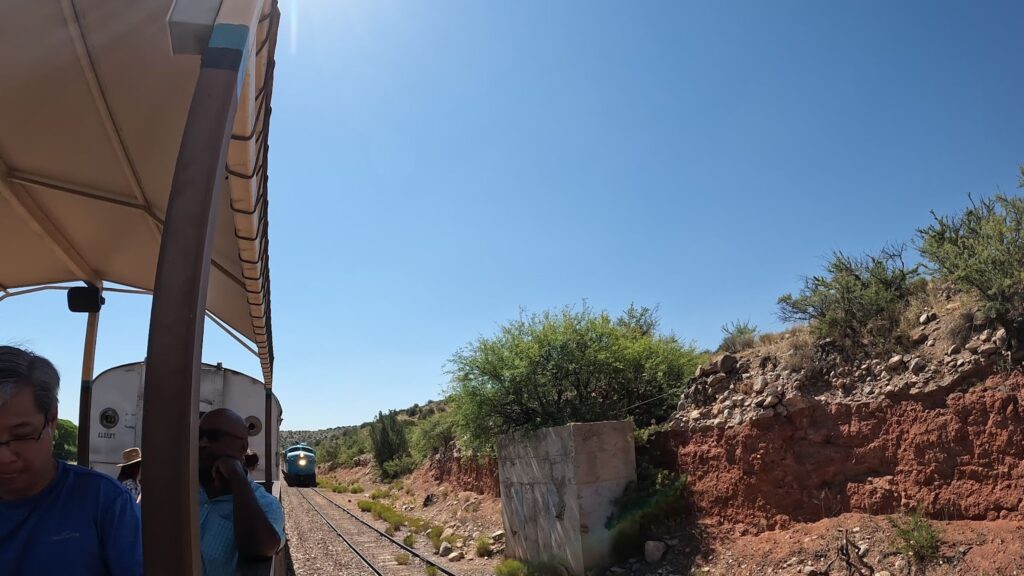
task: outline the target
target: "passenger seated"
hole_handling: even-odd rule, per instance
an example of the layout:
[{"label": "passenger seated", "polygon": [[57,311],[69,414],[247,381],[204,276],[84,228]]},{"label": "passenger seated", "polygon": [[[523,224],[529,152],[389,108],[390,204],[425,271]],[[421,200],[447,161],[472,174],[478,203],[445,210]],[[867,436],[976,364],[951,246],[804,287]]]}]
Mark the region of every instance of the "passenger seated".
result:
[{"label": "passenger seated", "polygon": [[58,414],[59,375],[53,364],[44,358],[17,347],[0,346],[0,573],[20,576],[70,574],[93,576],[137,576],[143,573],[140,517],[136,505],[127,491],[107,475],[54,459],[52,449]]},{"label": "passenger seated", "polygon": [[259,461],[259,457],[258,453],[252,450],[247,450],[244,459],[245,467],[250,478],[255,471],[258,466]]},{"label": "passenger seated", "polygon": [[141,467],[142,457],[140,448],[134,447],[126,449],[122,453],[122,463],[118,464],[120,471],[117,479],[125,489],[129,491],[136,503],[141,503]]},{"label": "passenger seated", "polygon": [[199,495],[200,548],[205,576],[230,576],[234,574],[239,557],[247,558],[271,557],[284,543],[284,517],[280,502],[264,489],[247,477],[244,462],[248,441],[248,431],[244,421],[237,413],[227,409],[215,409],[205,415],[200,422],[198,451],[200,488]]}]

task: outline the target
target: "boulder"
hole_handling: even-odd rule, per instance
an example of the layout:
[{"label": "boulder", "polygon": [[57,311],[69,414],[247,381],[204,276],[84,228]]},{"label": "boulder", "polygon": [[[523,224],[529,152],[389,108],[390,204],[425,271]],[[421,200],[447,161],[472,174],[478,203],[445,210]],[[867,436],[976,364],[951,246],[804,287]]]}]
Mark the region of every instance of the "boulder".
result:
[{"label": "boulder", "polygon": [[913,334],[911,338],[911,345],[917,346],[922,344],[928,341],[929,337],[928,333],[922,330]]},{"label": "boulder", "polygon": [[915,374],[919,374],[925,370],[927,366],[926,362],[920,358],[915,358],[911,360],[909,366],[909,370]]},{"label": "boulder", "polygon": [[733,354],[724,354],[713,361],[718,372],[725,374],[732,372],[736,367],[738,363],[738,359]]},{"label": "boulder", "polygon": [[962,351],[962,349],[960,345],[954,344],[947,350],[946,354],[949,356],[954,356],[958,354]]},{"label": "boulder", "polygon": [[456,562],[461,560],[465,557],[464,552],[460,551],[456,551],[446,556],[447,560],[451,562]]},{"label": "boulder", "polygon": [[438,551],[439,555],[446,557],[453,553],[453,548],[450,543],[446,542],[442,542]]},{"label": "boulder", "polygon": [[765,398],[762,406],[767,408],[771,408],[775,406],[780,403],[780,396],[773,394]]},{"label": "boulder", "polygon": [[969,342],[963,347],[969,352],[975,353],[979,350],[983,343],[978,340],[973,340]]},{"label": "boulder", "polygon": [[978,353],[984,356],[990,356],[994,354],[999,351],[1000,347],[992,342],[987,342],[979,346]]},{"label": "boulder", "polygon": [[498,542],[504,540],[505,536],[505,530],[498,530],[490,535],[491,541]]},{"label": "boulder", "polygon": [[441,539],[444,540],[454,535],[454,529],[450,527],[448,527],[443,531],[441,535]]},{"label": "boulder", "polygon": [[644,547],[644,553],[645,559],[648,563],[653,564],[659,562],[664,555],[668,547],[664,542],[658,541],[646,541]]},{"label": "boulder", "polygon": [[708,386],[712,389],[716,388],[722,384],[726,381],[728,377],[724,374],[719,372],[714,374],[708,378]]},{"label": "boulder", "polygon": [[1001,348],[1006,344],[1007,338],[1007,333],[1005,329],[1000,328],[998,331],[996,331],[993,337],[993,343],[994,343]]},{"label": "boulder", "polygon": [[890,371],[896,371],[902,369],[904,362],[903,356],[899,355],[893,355],[887,362],[885,368]]},{"label": "boulder", "polygon": [[924,325],[929,324],[938,318],[938,314],[933,311],[929,311],[922,314],[919,318],[919,324]]}]

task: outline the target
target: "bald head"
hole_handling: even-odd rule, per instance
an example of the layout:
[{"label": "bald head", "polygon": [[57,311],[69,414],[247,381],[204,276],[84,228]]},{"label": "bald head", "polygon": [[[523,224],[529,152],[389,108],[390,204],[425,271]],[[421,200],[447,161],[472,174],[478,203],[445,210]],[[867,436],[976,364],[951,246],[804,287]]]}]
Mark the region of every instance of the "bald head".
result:
[{"label": "bald head", "polygon": [[245,422],[237,413],[229,409],[220,408],[211,411],[204,415],[200,422],[198,434],[199,440],[198,449],[200,480],[209,479],[212,466],[219,458],[228,457],[244,463],[244,456],[248,447],[248,431]]},{"label": "bald head", "polygon": [[219,408],[206,413],[200,421],[200,430],[209,429],[217,429],[230,434],[243,438],[247,438],[248,434],[248,430],[243,418],[237,413],[232,410],[225,408]]}]

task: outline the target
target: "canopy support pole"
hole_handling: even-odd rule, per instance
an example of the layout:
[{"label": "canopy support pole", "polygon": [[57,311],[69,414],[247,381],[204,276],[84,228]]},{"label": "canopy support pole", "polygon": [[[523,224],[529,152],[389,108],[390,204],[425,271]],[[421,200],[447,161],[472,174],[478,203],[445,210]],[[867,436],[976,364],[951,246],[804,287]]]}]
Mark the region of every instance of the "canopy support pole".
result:
[{"label": "canopy support pole", "polygon": [[272,483],[276,480],[275,469],[276,456],[272,451],[272,437],[271,430],[276,430],[276,426],[272,426],[272,419],[273,413],[272,409],[273,397],[272,392],[270,388],[265,388],[265,415],[263,428],[264,432],[265,448],[264,452],[266,461],[264,463],[266,489],[269,491],[272,487]]},{"label": "canopy support pole", "polygon": [[85,342],[84,346],[79,406],[79,426],[77,463],[82,466],[90,467],[91,411],[92,387],[99,319],[99,311],[88,313]]},{"label": "canopy support pole", "polygon": [[144,396],[143,451],[146,456],[146,492],[160,496],[143,499],[144,572],[149,576],[192,576],[202,574],[199,549],[197,436],[198,398],[205,312],[216,209],[225,178],[224,169],[238,98],[239,76],[243,74],[249,30],[231,29],[219,37],[217,24],[203,58],[181,143],[170,192],[156,275],[149,335]]}]

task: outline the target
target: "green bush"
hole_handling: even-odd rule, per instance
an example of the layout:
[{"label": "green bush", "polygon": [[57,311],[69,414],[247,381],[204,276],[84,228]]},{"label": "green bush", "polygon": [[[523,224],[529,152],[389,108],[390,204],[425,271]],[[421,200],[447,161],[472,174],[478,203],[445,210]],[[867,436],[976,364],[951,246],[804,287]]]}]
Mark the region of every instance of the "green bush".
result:
[{"label": "green bush", "polygon": [[373,500],[379,500],[389,498],[391,495],[391,491],[384,489],[374,489],[369,496]]},{"label": "green bush", "polygon": [[388,505],[380,502],[369,500],[360,500],[357,505],[361,511],[370,512],[377,518],[388,523],[389,527],[392,531],[389,535],[398,530],[410,520],[402,513]]},{"label": "green bush", "polygon": [[360,484],[356,483],[348,486],[348,492],[354,494],[359,494],[363,492],[364,488]]},{"label": "green bush", "polygon": [[395,558],[395,562],[399,565],[409,565],[411,558],[410,554],[402,552],[396,555]]},{"label": "green bush", "polygon": [[520,561],[512,559],[506,559],[498,564],[495,568],[495,572],[496,576],[528,576],[527,567]]},{"label": "green bush", "polygon": [[449,444],[455,440],[454,420],[451,412],[441,412],[426,419],[417,424],[410,432],[410,445],[411,451],[418,461],[422,461],[446,448]]},{"label": "green bush", "polygon": [[[1024,317],[1024,204],[1024,198],[998,195],[974,203],[961,214],[950,217],[939,217],[933,213],[935,223],[918,231],[920,253],[928,260],[930,268],[962,289],[976,295],[983,301],[985,313],[1007,332],[1011,343],[1016,344],[1024,335],[1024,327],[1017,322]],[[1024,187],[1024,168],[1021,168],[1021,186]]]},{"label": "green bush", "polygon": [[396,410],[385,414],[381,411],[369,428],[369,435],[374,458],[381,473],[387,477],[386,464],[398,458],[405,456],[408,452],[408,441],[405,427],[399,419]]},{"label": "green bush", "polygon": [[490,538],[486,537],[479,537],[475,543],[476,556],[484,558],[489,557],[493,554],[492,544]]},{"label": "green bush", "polygon": [[902,247],[886,248],[876,256],[852,257],[836,251],[825,269],[825,274],[804,279],[804,285],[799,295],[786,294],[778,299],[780,320],[791,322],[809,322],[812,333],[819,338],[831,338],[850,351],[865,347],[872,351],[886,351],[898,349],[905,345],[905,336],[900,329],[902,317],[914,297],[923,293],[927,283],[921,276],[917,266],[908,267],[904,264]]},{"label": "green bush", "polygon": [[726,352],[734,354],[753,347],[758,344],[758,327],[752,324],[748,321],[739,322],[738,320],[720,327],[724,335],[722,341],[718,348],[718,352]]},{"label": "green bush", "polygon": [[439,572],[437,567],[431,564],[425,565],[424,571],[426,576],[437,576],[438,572]]},{"label": "green bush", "polygon": [[900,541],[897,547],[897,551],[910,555],[918,561],[928,561],[938,557],[940,536],[937,530],[923,515],[921,507],[920,506],[904,520],[898,520],[890,516],[887,520],[893,528],[897,537]]},{"label": "green bush", "polygon": [[476,453],[493,453],[495,438],[504,433],[566,424],[631,418],[639,427],[667,420],[674,411],[681,389],[703,359],[693,346],[681,344],[674,336],[657,334],[658,323],[654,309],[631,307],[617,319],[604,312],[597,313],[585,305],[578,311],[571,309],[524,316],[501,327],[496,337],[480,339],[455,353],[448,364],[451,377],[450,399],[457,435],[462,446]]},{"label": "green bush", "polygon": [[403,544],[406,546],[411,548],[415,546],[415,541],[416,541],[415,537],[412,533],[408,533],[403,539]]},{"label": "green bush", "polygon": [[418,465],[418,460],[411,455],[407,455],[389,461],[384,464],[382,474],[384,478],[395,478],[407,475],[414,471]]}]

